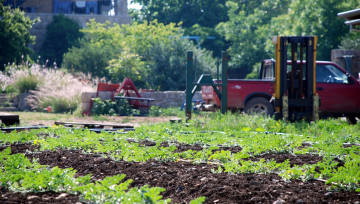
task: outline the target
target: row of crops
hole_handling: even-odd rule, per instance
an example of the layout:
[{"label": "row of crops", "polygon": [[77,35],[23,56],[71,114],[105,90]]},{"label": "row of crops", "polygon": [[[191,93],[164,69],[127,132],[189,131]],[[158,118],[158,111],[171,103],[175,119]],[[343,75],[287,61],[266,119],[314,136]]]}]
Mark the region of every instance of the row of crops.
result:
[{"label": "row of crops", "polygon": [[[161,193],[166,189],[156,187],[144,186],[140,188],[129,188],[130,180],[124,180],[125,175],[117,175],[94,182],[90,174],[85,176],[75,176],[76,171],[70,168],[64,169],[39,164],[36,159],[30,161],[24,154],[12,154],[10,148],[12,144],[24,143],[34,145],[33,153],[45,151],[56,151],[60,149],[79,150],[87,154],[96,154],[116,161],[143,162],[151,161],[166,162],[178,162],[205,163],[217,166],[210,170],[215,174],[219,173],[238,174],[248,173],[265,174],[278,174],[283,180],[290,181],[294,179],[303,181],[320,180],[331,186],[329,190],[336,191],[360,191],[360,158],[359,154],[360,134],[360,125],[349,125],[343,120],[322,120],[310,124],[306,122],[288,123],[258,116],[237,115],[233,114],[222,115],[215,113],[207,116],[197,117],[188,123],[165,123],[142,126],[133,131],[122,134],[104,133],[99,134],[86,130],[67,128],[56,126],[46,129],[7,133],[0,133],[0,146],[3,150],[0,154],[0,181],[2,186],[12,191],[27,192],[44,192],[48,191],[63,192],[80,195],[82,201],[93,203],[163,203],[172,202],[168,199],[162,199]],[[278,162],[273,159],[261,157],[269,153],[291,155],[295,156],[306,155],[319,156],[323,159],[315,163],[296,165],[291,164],[289,160]],[[202,203],[206,198],[200,197],[191,203]],[[186,145],[190,148],[184,150],[179,150],[180,145]],[[143,141],[152,142],[154,145],[143,145]],[[235,151],[230,150],[237,147],[241,151]],[[251,159],[255,157],[261,158],[257,160]]]}]

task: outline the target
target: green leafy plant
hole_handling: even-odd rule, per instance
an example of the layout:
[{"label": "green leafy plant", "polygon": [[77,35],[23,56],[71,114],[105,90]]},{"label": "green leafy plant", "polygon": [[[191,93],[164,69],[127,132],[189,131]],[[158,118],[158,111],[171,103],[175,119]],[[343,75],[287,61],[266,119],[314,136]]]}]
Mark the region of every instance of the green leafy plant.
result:
[{"label": "green leafy plant", "polygon": [[169,203],[171,199],[162,200],[160,193],[166,190],[162,188],[143,186],[139,189],[135,188],[128,189],[129,184],[133,181],[130,180],[120,183],[125,177],[125,175],[116,175],[112,177],[107,177],[100,181],[94,183],[90,183],[91,177],[90,175],[82,176],[75,178],[76,171],[70,168],[66,169],[62,169],[55,167],[50,169],[48,166],[40,165],[35,161],[31,162],[22,154],[18,154],[10,155],[12,151],[8,148],[0,153],[0,179],[1,185],[6,187],[14,191],[29,192],[41,192],[50,191],[57,192],[80,193],[82,200],[93,203],[121,203],[125,202],[134,203]]},{"label": "green leafy plant", "polygon": [[37,76],[33,75],[29,72],[29,75],[20,77],[15,81],[14,85],[16,89],[17,89],[19,93],[25,93],[30,91],[31,90],[36,90],[37,87],[40,82],[40,80]]},{"label": "green leafy plant", "polygon": [[162,111],[160,107],[156,106],[151,106],[150,110],[149,111],[149,116],[157,117],[161,115]]},{"label": "green leafy plant", "polygon": [[[100,98],[95,98],[91,100],[93,100],[93,103],[92,114],[97,115],[117,115],[119,111],[119,108],[117,103],[116,102],[109,99],[110,100],[103,100]],[[120,113],[121,113],[123,106],[120,105]]]},{"label": "green leafy plant", "polygon": [[[80,103],[80,99],[79,97],[75,97],[73,98],[50,98],[49,102],[48,100],[50,106],[52,107],[52,112],[57,113],[72,113],[76,110]],[[44,105],[46,105],[45,103]]]}]

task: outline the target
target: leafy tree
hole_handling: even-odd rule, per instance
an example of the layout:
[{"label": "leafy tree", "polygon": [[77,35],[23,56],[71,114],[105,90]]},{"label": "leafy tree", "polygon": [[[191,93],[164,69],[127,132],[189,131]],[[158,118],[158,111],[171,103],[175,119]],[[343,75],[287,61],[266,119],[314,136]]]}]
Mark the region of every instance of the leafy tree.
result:
[{"label": "leafy tree", "polygon": [[186,58],[185,58],[187,50],[192,50],[196,59],[196,64],[197,74],[199,75],[203,73],[212,74],[215,70],[215,62],[212,57],[210,52],[203,49],[197,49],[195,45],[187,40],[182,39],[179,37],[172,40],[170,44],[166,44],[162,43],[156,44],[150,49],[153,51],[149,57],[154,64],[150,64],[151,69],[149,77],[149,81],[151,82],[151,87],[157,90],[185,90],[186,78]]},{"label": "leafy tree", "polygon": [[84,35],[80,31],[80,25],[74,20],[64,16],[65,15],[54,15],[51,23],[47,25],[47,30],[44,43],[41,48],[40,53],[43,59],[48,59],[51,63],[55,61],[60,68],[63,59],[63,54],[70,48],[78,43],[78,39]]},{"label": "leafy tree", "polygon": [[270,57],[271,51],[265,49],[266,41],[271,40],[271,33],[269,30],[270,23],[272,18],[280,14],[287,12],[287,6],[290,0],[277,0],[251,1],[244,0],[242,1],[229,1],[227,2],[229,21],[220,23],[217,27],[218,32],[225,37],[225,39],[231,42],[229,50],[230,56],[231,54],[232,67],[238,67],[242,70],[243,76],[251,71],[254,65],[262,60],[262,59]]},{"label": "leafy tree", "polygon": [[146,85],[146,80],[143,78],[148,75],[148,69],[144,69],[146,63],[142,61],[140,56],[136,54],[131,52],[128,48],[124,48],[124,49],[120,54],[120,55],[115,58],[110,60],[108,64],[110,65],[105,68],[109,71],[110,78],[114,81],[121,81],[126,77],[131,78],[134,83],[140,86],[142,86]]},{"label": "leafy tree", "polygon": [[23,12],[18,9],[12,9],[9,7],[3,5],[3,0],[0,0],[0,62],[0,70],[3,71],[5,67],[5,64],[15,62],[21,62],[22,56],[26,57],[33,51],[27,46],[34,43],[35,37],[30,35],[29,30],[32,26],[37,20],[32,20],[31,21],[29,17],[25,17]]},{"label": "leafy tree", "polygon": [[227,21],[227,10],[225,4],[226,0],[198,1],[200,0],[169,0],[165,1],[159,0],[134,0],[132,1],[142,5],[141,12],[143,20],[152,21],[156,19],[161,23],[168,24],[173,23],[177,23],[182,22],[182,26],[185,28],[189,28],[196,24],[198,24],[203,27],[213,27],[220,22]]},{"label": "leafy tree", "polygon": [[320,0],[316,1],[308,0],[293,0],[289,6],[289,12],[274,18],[271,23],[271,30],[274,35],[314,35],[318,36],[317,55],[317,59],[322,60],[330,60],[331,56],[331,49],[334,49],[338,47],[344,35],[348,32],[348,28],[342,19],[338,18],[337,13],[339,13],[347,10],[351,10],[359,6],[360,4],[357,0],[341,1],[343,0]]},{"label": "leafy tree", "polygon": [[[192,36],[196,35],[201,37],[200,43],[202,48],[205,48],[214,52],[214,56],[219,56],[220,54],[227,46],[224,40],[215,30],[215,26],[219,23],[228,20],[227,11],[227,7],[225,6],[226,0],[198,1],[200,0],[169,0],[165,1],[159,0],[133,0],[133,1],[142,5],[141,11],[131,11],[130,13],[134,19],[139,21],[143,20],[152,21],[156,20],[161,23],[167,24],[172,23],[181,23],[181,25],[184,29],[184,35]],[[208,36],[215,37],[215,39],[207,39]]]},{"label": "leafy tree", "polygon": [[357,32],[353,31],[351,32],[345,36],[343,38],[339,47],[341,49],[360,49],[360,32]]},{"label": "leafy tree", "polygon": [[229,50],[232,57],[233,67],[240,67],[244,74],[244,76],[252,70],[252,76],[247,77],[254,77],[257,68],[256,63],[260,62],[262,59],[274,57],[274,46],[271,41],[271,37],[279,35],[283,36],[288,35],[295,35],[299,36],[312,35],[318,36],[317,59],[326,60],[330,60],[331,49],[337,48],[348,29],[344,24],[342,20],[337,17],[337,13],[358,7],[359,3],[355,0],[351,0],[346,2],[341,0],[278,0],[272,1],[268,0],[260,1],[244,1],[228,1],[227,5],[229,8],[229,21],[221,23],[217,26],[218,31],[231,43]]}]

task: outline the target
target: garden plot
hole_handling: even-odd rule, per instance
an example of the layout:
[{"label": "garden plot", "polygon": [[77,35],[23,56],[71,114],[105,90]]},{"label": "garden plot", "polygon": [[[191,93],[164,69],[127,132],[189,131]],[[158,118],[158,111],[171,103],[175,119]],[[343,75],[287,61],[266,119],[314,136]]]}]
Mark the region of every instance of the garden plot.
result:
[{"label": "garden plot", "polygon": [[272,203],[276,202],[307,203],[329,202],[334,203],[360,201],[360,196],[356,190],[360,188],[359,182],[359,147],[355,145],[344,146],[343,143],[358,144],[359,126],[350,126],[340,121],[322,121],[310,125],[306,123],[288,124],[265,118],[249,118],[245,116],[229,116],[223,117],[215,116],[193,120],[190,124],[174,124],[166,123],[139,127],[136,131],[119,135],[107,133],[98,134],[87,131],[57,127],[41,130],[33,130],[28,132],[1,134],[1,180],[2,184],[0,202],[11,203],[15,202],[42,203],[80,203],[130,202],[143,202],[151,200],[160,203],[168,202],[175,203],[200,203],[205,196],[205,203]]}]

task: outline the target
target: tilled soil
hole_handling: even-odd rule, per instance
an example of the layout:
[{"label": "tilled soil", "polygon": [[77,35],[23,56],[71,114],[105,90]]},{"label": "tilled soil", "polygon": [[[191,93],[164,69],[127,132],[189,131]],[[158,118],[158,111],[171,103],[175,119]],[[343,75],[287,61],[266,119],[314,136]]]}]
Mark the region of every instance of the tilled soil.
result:
[{"label": "tilled soil", "polygon": [[[146,184],[153,186],[162,187],[167,190],[162,195],[166,198],[171,198],[173,203],[187,203],[191,200],[201,196],[206,196],[206,203],[311,203],[358,203],[360,200],[360,194],[355,192],[329,192],[325,189],[330,186],[326,186],[323,181],[312,181],[306,182],[298,181],[284,182],[278,175],[272,174],[268,175],[256,174],[244,174],[234,175],[226,173],[215,174],[211,172],[211,169],[217,169],[217,166],[206,164],[194,164],[186,162],[168,162],[164,163],[155,161],[143,162],[136,162],[114,161],[110,159],[91,154],[84,154],[80,151],[60,150],[56,151],[46,151],[38,153],[31,153],[36,147],[25,144],[10,145],[13,153],[24,153],[29,159],[38,158],[40,164],[67,168],[71,167],[77,170],[77,175],[82,176],[91,173],[94,180],[102,179],[107,176],[112,176],[118,174],[125,174],[127,179],[133,179],[131,187],[140,187]],[[81,203],[78,196],[61,193],[56,193],[52,192],[33,194],[35,193],[26,194],[16,193],[0,188],[0,203]],[[288,154],[268,154],[261,157],[267,159],[272,158],[276,161],[282,161],[288,158],[293,164],[300,165],[306,164],[322,159],[313,155],[303,155],[295,156]]]}]

